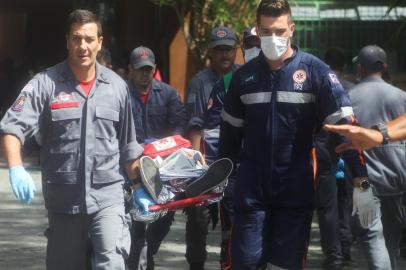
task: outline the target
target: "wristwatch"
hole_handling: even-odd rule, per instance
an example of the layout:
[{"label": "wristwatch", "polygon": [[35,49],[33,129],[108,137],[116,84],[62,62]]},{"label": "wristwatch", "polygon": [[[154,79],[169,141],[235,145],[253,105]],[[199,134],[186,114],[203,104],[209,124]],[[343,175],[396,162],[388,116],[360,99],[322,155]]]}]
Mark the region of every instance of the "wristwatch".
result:
[{"label": "wristwatch", "polygon": [[382,134],[383,138],[383,140],[381,144],[386,144],[390,141],[390,137],[389,136],[387,127],[385,123],[380,123],[378,124],[371,127],[371,128],[376,130],[380,132]]},{"label": "wristwatch", "polygon": [[366,179],[364,179],[359,182],[355,183],[355,187],[360,189],[362,191],[369,189],[371,185],[370,184],[369,180],[365,178]]}]

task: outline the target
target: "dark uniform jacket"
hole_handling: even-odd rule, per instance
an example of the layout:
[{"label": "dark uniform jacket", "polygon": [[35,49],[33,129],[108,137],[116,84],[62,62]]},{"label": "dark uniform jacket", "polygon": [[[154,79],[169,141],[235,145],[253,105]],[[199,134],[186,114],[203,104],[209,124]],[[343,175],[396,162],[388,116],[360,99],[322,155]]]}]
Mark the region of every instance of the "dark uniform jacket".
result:
[{"label": "dark uniform jacket", "polygon": [[[341,85],[336,75],[332,73],[328,66],[312,55],[302,52],[293,46],[294,50],[294,55],[285,61],[281,69],[271,71],[263,53],[240,68],[235,72],[223,106],[219,150],[220,157],[228,157],[234,160],[238,157],[240,164],[236,177],[235,190],[235,198],[240,198],[234,203],[242,204],[246,207],[257,207],[258,203],[277,203],[284,207],[313,207],[314,193],[312,159],[311,152],[313,145],[313,134],[325,123],[350,123],[353,118],[353,111],[347,94]],[[360,157],[356,151],[348,151],[344,157],[347,163],[352,169],[354,177],[361,176],[366,176],[366,169]]]},{"label": "dark uniform jacket", "polygon": [[[194,76],[193,76],[186,90],[186,104],[187,114],[189,121],[186,129],[193,127],[203,128],[204,114],[207,108],[208,101],[212,90],[215,83],[221,79],[221,77],[211,66],[199,72]],[[232,70],[235,70],[240,66],[236,65],[233,65]]]},{"label": "dark uniform jacket", "polygon": [[130,88],[132,104],[137,140],[139,143],[143,143],[147,140],[159,139],[176,134],[182,134],[186,124],[186,115],[185,108],[178,93],[174,88],[167,84],[153,79],[151,88],[146,105],[141,101],[139,97],[138,91],[132,81],[128,81],[129,88]]}]

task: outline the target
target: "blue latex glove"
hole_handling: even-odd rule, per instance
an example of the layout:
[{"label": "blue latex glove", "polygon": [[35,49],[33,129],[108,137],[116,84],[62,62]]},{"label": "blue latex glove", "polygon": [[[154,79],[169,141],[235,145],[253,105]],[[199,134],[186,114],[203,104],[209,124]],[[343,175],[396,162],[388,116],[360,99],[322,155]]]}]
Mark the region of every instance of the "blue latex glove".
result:
[{"label": "blue latex glove", "polygon": [[149,212],[148,208],[150,205],[154,205],[155,203],[151,197],[147,194],[143,188],[139,188],[135,190],[132,192],[134,202],[136,203],[142,208],[143,212],[144,215],[149,214]]},{"label": "blue latex glove", "polygon": [[345,168],[345,164],[344,160],[340,158],[337,163],[337,169],[342,170],[346,169]]},{"label": "blue latex glove", "polygon": [[9,169],[9,178],[12,189],[16,197],[21,201],[28,204],[33,200],[36,189],[35,185],[32,178],[24,168],[23,166],[14,166]]},{"label": "blue latex glove", "polygon": [[343,180],[345,177],[345,175],[343,171],[339,170],[337,170],[335,174],[336,181],[337,180]]},{"label": "blue latex glove", "polygon": [[345,165],[344,161],[340,158],[337,163],[336,168],[335,176],[336,180],[343,180],[345,179],[345,175],[344,171]]}]

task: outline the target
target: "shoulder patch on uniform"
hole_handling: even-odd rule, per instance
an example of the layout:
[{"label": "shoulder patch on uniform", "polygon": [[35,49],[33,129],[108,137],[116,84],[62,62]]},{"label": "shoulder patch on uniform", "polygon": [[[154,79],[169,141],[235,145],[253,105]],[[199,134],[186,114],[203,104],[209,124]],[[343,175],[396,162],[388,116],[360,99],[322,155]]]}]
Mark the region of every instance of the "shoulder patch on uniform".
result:
[{"label": "shoulder patch on uniform", "polygon": [[332,83],[337,84],[339,84],[340,83],[337,77],[337,75],[333,73],[329,73],[328,75]]},{"label": "shoulder patch on uniform", "polygon": [[25,95],[21,95],[21,96],[17,98],[17,99],[14,103],[11,108],[12,111],[17,112],[21,112],[23,109],[25,103],[26,97]]}]

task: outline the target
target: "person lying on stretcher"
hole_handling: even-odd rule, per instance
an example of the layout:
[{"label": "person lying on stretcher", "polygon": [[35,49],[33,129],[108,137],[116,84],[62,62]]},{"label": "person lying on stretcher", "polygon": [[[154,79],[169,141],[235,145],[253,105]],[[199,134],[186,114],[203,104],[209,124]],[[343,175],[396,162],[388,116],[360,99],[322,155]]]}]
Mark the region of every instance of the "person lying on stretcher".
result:
[{"label": "person lying on stretcher", "polygon": [[[206,165],[202,154],[198,151],[183,147],[183,146],[190,147],[190,144],[185,144],[183,140],[188,141],[178,136],[172,136],[154,142],[149,145],[144,145],[144,156],[140,159],[141,188],[136,189],[127,187],[127,200],[130,204],[130,212],[134,220],[149,222],[153,221],[166,214],[168,210],[174,210],[184,208],[196,204],[205,204],[220,200],[228,178],[234,167],[230,159],[221,159],[208,166]],[[210,195],[201,195],[210,192]]]}]

